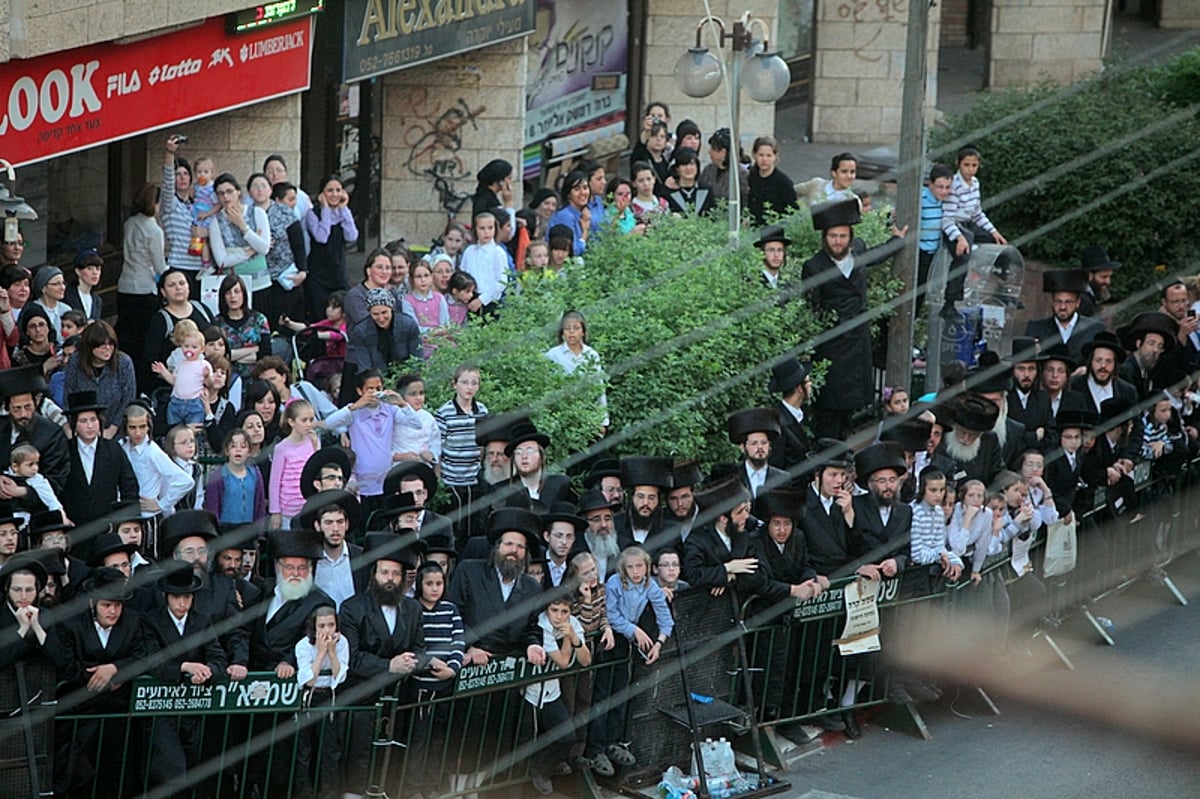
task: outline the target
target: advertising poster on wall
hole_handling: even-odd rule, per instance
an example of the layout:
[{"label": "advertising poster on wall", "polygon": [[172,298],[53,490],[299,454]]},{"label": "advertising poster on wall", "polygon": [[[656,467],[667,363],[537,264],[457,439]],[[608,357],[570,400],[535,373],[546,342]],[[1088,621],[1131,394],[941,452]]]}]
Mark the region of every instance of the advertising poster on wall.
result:
[{"label": "advertising poster on wall", "polygon": [[629,54],[627,1],[599,3],[592,0],[537,0],[536,31],[529,39],[529,61],[526,94],[526,143],[538,142],[590,122],[626,110],[626,76]]}]

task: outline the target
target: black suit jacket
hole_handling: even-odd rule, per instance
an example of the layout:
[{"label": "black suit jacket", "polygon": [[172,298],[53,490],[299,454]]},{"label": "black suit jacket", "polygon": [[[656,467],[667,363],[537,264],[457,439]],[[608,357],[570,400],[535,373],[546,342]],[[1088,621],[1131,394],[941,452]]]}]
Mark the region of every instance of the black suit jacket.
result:
[{"label": "black suit jacket", "polygon": [[[1100,332],[1105,329],[1104,324],[1097,319],[1080,315],[1067,344],[1070,355],[1078,363],[1083,362],[1082,351],[1083,346],[1088,343]],[[1024,333],[1025,336],[1037,339],[1043,349],[1054,344],[1063,343],[1054,316],[1044,318],[1029,320]]]},{"label": "black suit jacket", "polygon": [[191,682],[191,677],[180,670],[184,662],[198,662],[206,664],[213,671],[213,679],[219,680],[225,676],[227,660],[209,617],[193,609],[187,615],[182,637],[168,609],[163,605],[143,615],[143,632],[147,645],[154,656],[148,671],[154,677],[165,682]]},{"label": "black suit jacket", "polygon": [[815,488],[810,485],[807,491],[805,514],[802,520],[802,527],[810,565],[819,574],[830,576],[851,562],[858,552],[853,548],[848,526],[841,508],[835,503],[831,506],[830,513],[826,512]]},{"label": "black suit jacket", "polygon": [[888,558],[896,559],[898,570],[903,571],[908,562],[909,543],[911,535],[912,507],[897,501],[893,502],[888,522],[884,524],[878,503],[871,494],[855,496],[853,502],[855,517],[851,535],[860,540],[859,549],[870,563],[877,563]]},{"label": "black suit jacket", "polygon": [[[47,478],[57,494],[62,495],[70,467],[68,451],[68,441],[62,428],[38,413],[33,420],[33,427],[28,437],[28,442],[38,449],[40,456],[39,472]],[[0,418],[0,462],[7,464],[11,463],[12,435],[12,419],[6,415]]]},{"label": "black suit jacket", "polygon": [[262,671],[273,671],[279,663],[284,662],[296,667],[294,647],[305,635],[307,620],[317,608],[323,605],[334,607],[335,603],[325,592],[315,586],[303,599],[286,602],[268,622],[267,613],[274,598],[275,583],[270,583],[259,606],[261,614],[256,616],[250,642],[250,669]]},{"label": "black suit jacket", "polygon": [[339,630],[346,639],[351,653],[348,675],[349,684],[371,682],[377,689],[403,678],[388,672],[390,659],[407,651],[413,653],[418,660],[417,671],[428,667],[429,658],[425,651],[421,605],[415,600],[403,597],[397,607],[397,616],[394,631],[389,632],[386,620],[379,604],[366,593],[355,596],[344,602],[339,613]]},{"label": "black suit jacket", "polygon": [[537,623],[537,616],[541,609],[540,595],[541,587],[534,578],[522,574],[514,583],[508,601],[503,600],[498,572],[489,561],[467,560],[459,563],[452,574],[447,599],[458,607],[464,621],[466,646],[475,646],[493,653],[523,654],[526,647],[532,644],[542,645],[542,635]]},{"label": "black suit jacket", "polygon": [[136,501],[139,495],[138,481],[127,455],[116,441],[100,437],[96,442],[96,451],[91,483],[87,481],[80,457],[78,442],[71,442],[68,448],[70,466],[61,500],[68,517],[77,525],[92,521],[109,513],[115,502],[119,500],[123,502]]}]

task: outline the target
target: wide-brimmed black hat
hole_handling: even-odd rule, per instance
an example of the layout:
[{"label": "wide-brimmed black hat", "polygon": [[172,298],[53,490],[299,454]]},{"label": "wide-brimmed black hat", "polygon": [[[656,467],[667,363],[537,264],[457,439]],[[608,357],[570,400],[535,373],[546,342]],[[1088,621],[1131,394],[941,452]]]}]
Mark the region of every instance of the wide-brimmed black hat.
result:
[{"label": "wide-brimmed black hat", "polygon": [[94,568],[102,566],[105,558],[114,553],[124,552],[131,558],[137,552],[138,548],[135,544],[125,544],[117,533],[106,532],[94,537],[91,546],[91,554],[87,564]]},{"label": "wide-brimmed black hat", "polygon": [[1073,371],[1078,365],[1072,356],[1068,347],[1060,341],[1042,349],[1037,358],[1038,362],[1043,364],[1049,361],[1058,361],[1063,363],[1066,367],[1068,372]]},{"label": "wide-brimmed black hat", "polygon": [[734,474],[720,479],[699,488],[695,495],[695,501],[704,516],[711,521],[720,515],[727,515],[739,504],[751,501],[751,496],[749,491],[738,475]]},{"label": "wide-brimmed black hat", "polygon": [[579,502],[578,511],[581,514],[586,514],[596,510],[604,509],[608,509],[614,512],[621,510],[621,502],[607,499],[601,491],[597,490],[592,490],[584,493]]},{"label": "wide-brimmed black hat", "polygon": [[769,520],[772,515],[791,519],[797,522],[804,514],[806,499],[806,491],[789,488],[777,487],[757,496],[755,508],[755,513],[765,521]]},{"label": "wide-brimmed black hat", "polygon": [[1009,363],[1014,366],[1020,363],[1035,362],[1039,360],[1039,344],[1037,338],[1018,336],[1012,339],[1011,354],[1009,359]]},{"label": "wide-brimmed black hat", "polygon": [[402,482],[406,480],[419,479],[423,484],[427,494],[427,504],[437,492],[438,480],[436,473],[432,467],[423,461],[407,461],[399,463],[390,469],[383,482],[383,495],[390,495],[400,493]]},{"label": "wide-brimmed black hat", "polygon": [[362,562],[373,564],[379,560],[392,560],[414,570],[419,567],[427,550],[426,543],[418,539],[411,533],[405,534],[383,531],[373,531],[366,534],[363,545]]},{"label": "wide-brimmed black hat", "polygon": [[1171,350],[1177,342],[1179,326],[1177,321],[1165,313],[1158,311],[1147,311],[1139,314],[1128,324],[1116,330],[1118,337],[1127,350],[1136,349],[1138,343],[1148,333],[1158,333],[1164,340],[1164,350]]},{"label": "wide-brimmed black hat", "polygon": [[601,480],[605,477],[614,477],[621,478],[622,474],[619,459],[615,458],[603,458],[596,461],[589,470],[584,481],[587,488],[592,488],[598,486]]},{"label": "wide-brimmed black hat", "polygon": [[969,390],[981,393],[1007,393],[1012,384],[1012,375],[1011,366],[1002,362],[998,353],[987,349],[979,355],[977,366],[968,373],[966,383]]},{"label": "wide-brimmed black hat", "polygon": [[827,438],[818,438],[814,444],[814,449],[809,451],[806,455],[807,472],[822,468],[849,468],[853,466],[852,450],[843,442],[837,439]]},{"label": "wide-brimmed black hat", "polygon": [[313,529],[292,529],[272,530],[267,532],[267,550],[271,559],[278,559],[288,557],[304,558],[310,560],[319,560],[322,556],[322,536]]},{"label": "wide-brimmed black hat", "polygon": [[508,507],[495,509],[488,518],[487,537],[489,544],[495,544],[507,532],[520,532],[526,539],[528,552],[533,553],[540,545],[541,521],[537,514],[525,509]]},{"label": "wide-brimmed black hat", "polygon": [[573,525],[577,534],[587,528],[587,521],[579,515],[574,504],[566,501],[558,501],[551,504],[549,511],[540,518],[543,530],[548,530],[553,522],[565,522]]},{"label": "wide-brimmed black hat", "polygon": [[535,442],[544,450],[550,443],[549,437],[539,432],[534,424],[527,421],[513,426],[509,433],[505,450],[506,455],[511,458],[516,448],[522,443],[530,441]]},{"label": "wide-brimmed black hat", "polygon": [[1116,364],[1120,365],[1126,358],[1127,354],[1117,334],[1107,330],[1102,330],[1091,340],[1084,344],[1081,350],[1084,362],[1089,363],[1095,350],[1099,348],[1108,349],[1113,352]]},{"label": "wide-brimmed black hat", "polygon": [[951,407],[953,418],[952,426],[956,429],[965,429],[983,433],[992,430],[999,416],[999,407],[991,400],[972,392],[965,392],[954,398]]},{"label": "wide-brimmed black hat", "polygon": [[1065,269],[1051,269],[1043,272],[1043,293],[1050,293],[1067,292],[1081,294],[1087,291],[1089,286],[1087,275],[1079,270]]},{"label": "wide-brimmed black hat", "polygon": [[749,435],[756,432],[764,433],[773,442],[781,433],[777,412],[770,408],[749,408],[734,412],[727,417],[727,432],[730,442],[736,445],[744,444]]},{"label": "wide-brimmed black hat", "polygon": [[319,517],[322,510],[330,506],[337,506],[343,509],[347,517],[348,529],[354,530],[360,528],[361,516],[361,506],[357,497],[352,493],[343,489],[331,489],[315,493],[306,500],[299,513],[294,518],[292,526],[307,529],[315,529],[315,524]]},{"label": "wide-brimmed black hat", "polygon": [[1061,408],[1055,420],[1055,427],[1059,430],[1070,428],[1076,428],[1082,430],[1089,430],[1095,427],[1100,418],[1092,411],[1081,408]]},{"label": "wide-brimmed black hat", "polygon": [[319,478],[321,471],[326,465],[336,465],[341,468],[344,478],[348,479],[351,475],[351,456],[348,450],[341,447],[324,447],[311,455],[305,463],[301,474],[300,485],[302,496],[307,499],[319,491],[314,484]]},{"label": "wide-brimmed black hat", "polygon": [[669,458],[646,456],[630,456],[621,458],[620,465],[622,484],[630,488],[637,486],[652,486],[667,490],[673,488],[672,478],[673,466],[673,461]]},{"label": "wide-brimmed black hat", "polygon": [[811,371],[809,366],[793,356],[771,366],[772,374],[768,384],[768,390],[774,393],[787,394],[800,385],[807,379]]},{"label": "wide-brimmed black hat", "polygon": [[813,207],[811,211],[813,226],[815,230],[821,231],[840,226],[853,226],[859,224],[861,220],[861,212],[860,203],[856,197],[843,200],[825,203]]},{"label": "wide-brimmed black hat", "polygon": [[0,370],[0,400],[23,394],[43,394],[47,391],[47,387],[40,363],[26,366]]},{"label": "wide-brimmed black hat", "polygon": [[932,432],[933,422],[914,416],[894,422],[885,421],[880,434],[880,440],[897,444],[904,450],[908,452],[919,452],[925,450]]},{"label": "wide-brimmed black hat", "polygon": [[155,588],[165,594],[179,595],[194,594],[203,587],[203,579],[196,574],[191,564],[181,560],[168,560],[158,564],[158,568],[164,573],[155,581]]},{"label": "wide-brimmed black hat", "polygon": [[1093,245],[1084,248],[1080,254],[1080,269],[1086,272],[1093,271],[1115,270],[1121,267],[1121,262],[1117,262],[1110,259],[1104,247],[1097,245]]},{"label": "wide-brimmed black hat", "polygon": [[700,484],[703,480],[703,475],[698,461],[694,459],[675,461],[672,471],[672,490],[690,487]]},{"label": "wide-brimmed black hat", "polygon": [[34,575],[38,593],[44,589],[48,580],[48,573],[44,563],[30,552],[23,552],[13,555],[0,569],[0,586],[6,586],[11,575],[18,571],[26,570]]},{"label": "wide-brimmed black hat", "polygon": [[93,571],[91,576],[82,584],[82,590],[93,599],[125,602],[132,599],[133,595],[125,575],[119,569],[112,567],[101,567]]},{"label": "wide-brimmed black hat", "polygon": [[886,470],[896,471],[898,476],[904,475],[907,470],[907,465],[901,448],[895,442],[885,442],[869,446],[854,455],[855,470],[855,480],[859,487],[867,488],[871,476],[879,471]]},{"label": "wide-brimmed black hat", "polygon": [[29,522],[28,534],[32,544],[36,545],[44,535],[52,532],[71,531],[74,526],[68,522],[64,522],[60,511],[47,510],[32,515]]},{"label": "wide-brimmed black hat", "polygon": [[106,405],[98,402],[96,391],[77,391],[66,395],[66,406],[62,409],[64,414],[71,417],[83,412],[90,411],[102,413],[107,409]]},{"label": "wide-brimmed black hat", "polygon": [[783,226],[776,224],[772,224],[764,227],[760,230],[758,240],[754,242],[754,246],[760,249],[764,248],[765,244],[772,242],[780,242],[786,247],[792,245],[792,240],[787,236]]}]

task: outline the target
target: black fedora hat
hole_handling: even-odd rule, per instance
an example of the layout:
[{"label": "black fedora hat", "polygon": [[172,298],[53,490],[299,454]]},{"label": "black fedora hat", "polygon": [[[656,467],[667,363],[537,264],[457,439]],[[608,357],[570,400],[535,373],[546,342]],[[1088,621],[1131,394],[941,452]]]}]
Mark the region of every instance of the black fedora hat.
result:
[{"label": "black fedora hat", "polygon": [[322,469],[328,465],[338,465],[341,469],[345,480],[351,476],[351,455],[345,448],[336,447],[324,447],[311,455],[304,465],[301,475],[300,484],[302,496],[306,499],[317,493],[318,489],[313,485],[319,478]]},{"label": "black fedora hat", "polygon": [[1127,350],[1136,349],[1138,343],[1147,333],[1157,333],[1164,339],[1164,350],[1171,350],[1178,341],[1177,337],[1179,328],[1178,322],[1167,314],[1159,311],[1148,311],[1139,314],[1128,324],[1118,329],[1117,334],[1121,342]]},{"label": "black fedora hat", "polygon": [[1082,430],[1089,430],[1095,427],[1100,418],[1092,411],[1082,408],[1061,408],[1055,420],[1055,426],[1059,431],[1069,428],[1074,428]]},{"label": "black fedora hat", "polygon": [[497,543],[505,532],[520,532],[526,539],[528,552],[532,555],[540,545],[540,536],[542,525],[539,516],[531,511],[519,508],[504,507],[493,510],[488,519],[487,534],[487,541],[492,544]]},{"label": "black fedora hat", "polygon": [[362,562],[373,564],[380,560],[392,560],[414,570],[419,567],[427,550],[426,542],[420,540],[411,532],[406,534],[383,531],[373,531],[366,534],[363,545]]},{"label": "black fedora hat", "polygon": [[806,461],[808,465],[808,471],[814,471],[821,468],[839,468],[846,469],[853,466],[852,450],[841,440],[829,438],[818,438],[814,444],[814,449],[809,451],[806,455]]},{"label": "black fedora hat", "polygon": [[543,449],[547,448],[550,443],[549,437],[539,432],[533,422],[526,421],[513,426],[509,433],[504,453],[511,458],[516,448],[522,443],[531,441],[536,443]]},{"label": "black fedora hat", "polygon": [[164,594],[179,595],[193,594],[200,590],[203,585],[203,579],[196,574],[191,564],[180,560],[168,560],[159,564],[159,568],[163,575],[156,580],[155,587]]},{"label": "black fedora hat", "polygon": [[271,559],[278,559],[288,557],[304,558],[310,560],[319,560],[322,556],[322,540],[320,534],[314,530],[302,529],[282,529],[267,531],[267,550]]},{"label": "black fedora hat", "polygon": [[698,460],[689,459],[674,462],[672,473],[672,490],[691,487],[699,484],[704,480]]},{"label": "black fedora hat", "polygon": [[701,511],[704,518],[710,521],[716,519],[720,515],[727,515],[737,506],[742,503],[751,501],[751,496],[748,489],[738,475],[734,474],[710,483],[698,489],[695,496],[695,500]]},{"label": "black fedora hat", "polygon": [[858,225],[861,220],[861,209],[857,197],[838,201],[824,203],[813,207],[811,211],[813,229],[820,231],[827,230],[834,227]]},{"label": "black fedora hat", "polygon": [[575,504],[568,502],[561,501],[552,503],[548,512],[541,517],[541,522],[543,530],[548,530],[553,522],[564,522],[573,525],[577,534],[583,531],[588,526],[586,520],[578,515]]},{"label": "black fedora hat", "polygon": [[123,552],[131,558],[137,552],[138,548],[135,544],[125,544],[117,533],[105,532],[95,537],[91,546],[91,552],[88,562],[89,566],[95,568],[102,566],[106,557],[112,554]]},{"label": "black fedora hat", "polygon": [[1060,341],[1041,350],[1037,357],[1037,361],[1042,364],[1051,361],[1057,361],[1064,364],[1068,372],[1073,371],[1078,365],[1072,356],[1068,347]]},{"label": "black fedora hat", "polygon": [[19,571],[28,571],[34,575],[38,592],[44,589],[48,581],[48,572],[46,566],[39,557],[35,556],[32,552],[22,552],[14,555],[0,569],[0,586],[7,588],[9,579],[13,574]]},{"label": "black fedora hat", "polygon": [[401,483],[406,480],[419,479],[423,484],[427,494],[426,503],[433,499],[438,487],[438,480],[435,470],[428,464],[422,461],[408,461],[399,463],[390,469],[383,482],[383,495],[390,495],[401,493]]},{"label": "black fedora hat", "polygon": [[66,405],[63,409],[64,414],[71,417],[86,411],[95,411],[100,414],[107,410],[107,406],[98,402],[96,391],[87,390],[74,392],[67,395],[66,400]]},{"label": "black fedora hat", "polygon": [[1111,260],[1103,246],[1094,245],[1083,248],[1080,254],[1080,269],[1084,271],[1095,271],[1114,270],[1121,267],[1121,262]]},{"label": "black fedora hat", "polygon": [[1086,274],[1078,270],[1068,269],[1050,269],[1043,272],[1043,293],[1050,293],[1067,292],[1081,294],[1087,291],[1089,286]]},{"label": "black fedora hat", "polygon": [[101,567],[93,571],[91,576],[83,583],[82,590],[93,599],[125,602],[132,599],[133,595],[125,575],[120,570],[113,567]]},{"label": "black fedora hat", "polygon": [[1117,334],[1107,330],[1102,330],[1091,340],[1084,344],[1081,350],[1084,362],[1089,363],[1096,349],[1107,349],[1113,352],[1115,361],[1118,366],[1126,359],[1127,355]]},{"label": "black fedora hat", "polygon": [[621,502],[607,499],[601,491],[597,490],[592,490],[584,493],[579,502],[578,511],[581,514],[586,514],[596,510],[608,509],[614,512],[621,510]]},{"label": "black fedora hat", "polygon": [[753,243],[756,248],[763,249],[766,244],[772,242],[780,242],[786,247],[792,245],[792,240],[787,236],[783,226],[778,224],[764,226],[759,232],[759,238]]},{"label": "black fedora hat", "polygon": [[768,384],[768,390],[774,393],[787,394],[800,385],[807,379],[810,373],[810,368],[796,357],[789,357],[775,364],[771,368],[772,374]]},{"label": "black fedora hat", "polygon": [[346,515],[348,523],[348,529],[356,529],[360,526],[361,506],[357,497],[350,492],[340,489],[331,489],[324,491],[318,492],[307,499],[299,513],[294,517],[293,526],[305,529],[315,529],[315,524],[319,517],[322,510],[331,506],[336,506],[342,508]]},{"label": "black fedora hat", "polygon": [[629,456],[621,459],[620,464],[622,482],[625,487],[631,488],[638,485],[657,487],[669,491],[673,486],[672,482],[673,462],[670,458],[647,456]]},{"label": "black fedora hat", "polygon": [[903,476],[907,471],[907,465],[901,448],[895,442],[884,442],[866,447],[854,456],[856,482],[860,488],[866,488],[872,475],[879,471],[886,470],[892,470],[897,472],[897,476]]},{"label": "black fedora hat", "polygon": [[954,428],[983,432],[992,430],[999,416],[999,406],[989,399],[972,392],[965,392],[954,398],[951,407]]},{"label": "black fedora hat", "polygon": [[599,486],[601,480],[605,477],[617,477],[619,480],[622,476],[619,458],[601,458],[596,461],[588,471],[585,481],[586,488],[594,488]]},{"label": "black fedora hat", "polygon": [[780,487],[776,487],[760,495],[757,500],[754,512],[767,522],[773,516],[788,518],[797,522],[803,516],[807,496],[804,490]]},{"label": "black fedora hat", "polygon": [[744,444],[749,435],[756,432],[764,433],[772,442],[780,435],[781,431],[776,410],[771,408],[749,408],[734,412],[727,417],[727,432],[730,442],[736,445]]}]

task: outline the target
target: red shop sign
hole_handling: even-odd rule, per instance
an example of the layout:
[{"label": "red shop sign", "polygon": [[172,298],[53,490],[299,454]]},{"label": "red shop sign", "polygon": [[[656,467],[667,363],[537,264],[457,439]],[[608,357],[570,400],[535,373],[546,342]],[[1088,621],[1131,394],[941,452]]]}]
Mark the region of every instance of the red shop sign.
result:
[{"label": "red shop sign", "polygon": [[106,43],[0,65],[0,155],[15,165],[26,164],[304,90],[310,85],[313,18],[305,18],[238,35],[227,34],[224,18],[212,18],[202,25],[125,45]]}]

